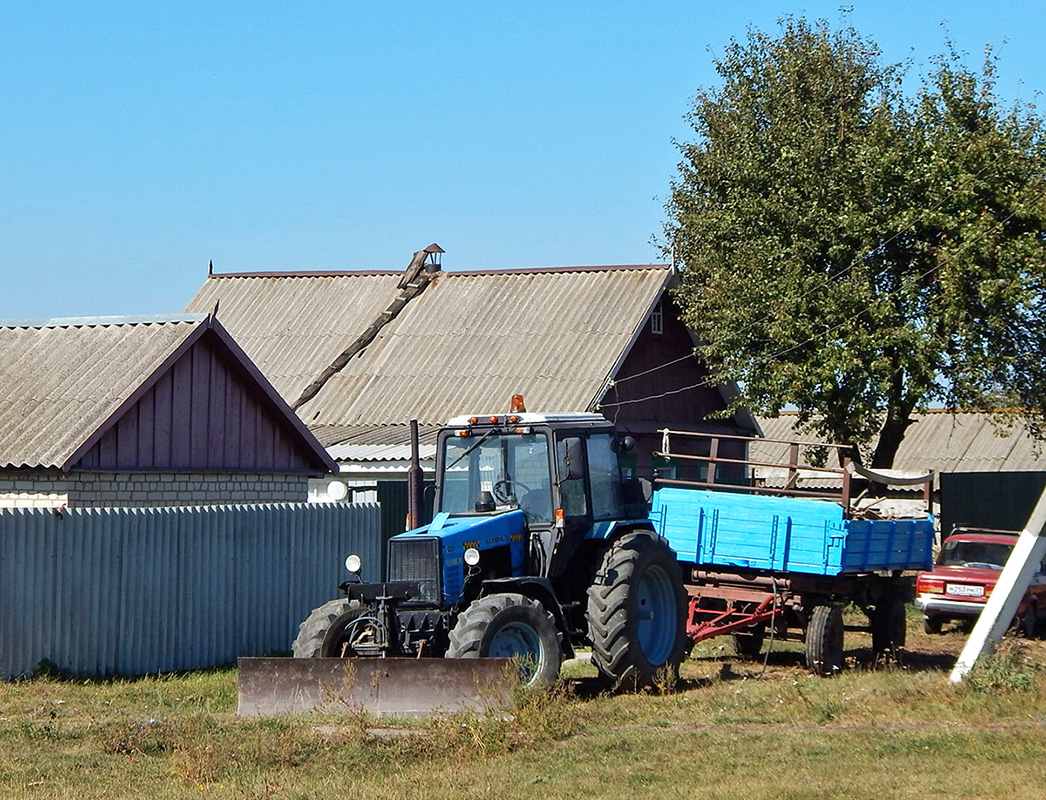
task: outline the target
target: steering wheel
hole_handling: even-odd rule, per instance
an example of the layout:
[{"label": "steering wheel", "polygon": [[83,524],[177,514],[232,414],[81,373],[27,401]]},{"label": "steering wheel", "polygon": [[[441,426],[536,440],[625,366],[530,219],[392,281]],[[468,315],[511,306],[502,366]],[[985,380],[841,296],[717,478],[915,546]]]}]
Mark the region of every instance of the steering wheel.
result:
[{"label": "steering wheel", "polygon": [[496,501],[501,504],[508,504],[510,500],[516,496],[516,489],[520,489],[526,492],[532,491],[529,487],[519,481],[506,479],[503,479],[496,482],[492,485],[492,493]]}]

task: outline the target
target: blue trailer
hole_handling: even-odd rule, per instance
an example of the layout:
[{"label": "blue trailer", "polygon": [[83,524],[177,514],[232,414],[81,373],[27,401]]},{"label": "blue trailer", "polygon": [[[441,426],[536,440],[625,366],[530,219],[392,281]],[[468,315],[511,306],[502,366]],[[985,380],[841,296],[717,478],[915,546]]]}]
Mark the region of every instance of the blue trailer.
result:
[{"label": "blue trailer", "polygon": [[[880,518],[853,498],[855,468],[841,447],[829,448],[840,455],[837,467],[801,467],[799,455],[804,443],[779,442],[787,456],[783,463],[755,462],[747,458],[749,439],[664,431],[660,461],[676,464],[672,476],[655,482],[650,515],[656,531],[667,540],[682,566],[689,599],[687,633],[694,642],[730,633],[739,655],[758,655],[767,636],[805,641],[808,666],[816,673],[828,676],[843,667],[843,630],[871,631],[875,653],[895,654],[905,645],[905,602],[912,596],[910,572],[930,567],[935,528],[929,512],[913,518]],[[842,609],[850,604],[866,612],[868,625],[844,625]],[[858,479],[889,483],[898,480],[861,470]],[[747,457],[720,458],[728,440]],[[932,476],[922,476],[923,498],[929,507]],[[674,477],[680,464],[689,466],[690,480]],[[759,472],[779,477],[773,486],[758,478]]]}]

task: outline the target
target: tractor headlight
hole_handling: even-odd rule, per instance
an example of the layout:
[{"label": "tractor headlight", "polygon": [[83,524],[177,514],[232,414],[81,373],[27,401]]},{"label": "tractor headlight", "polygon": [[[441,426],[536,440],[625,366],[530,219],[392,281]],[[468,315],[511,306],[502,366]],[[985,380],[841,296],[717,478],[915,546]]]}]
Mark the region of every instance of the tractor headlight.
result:
[{"label": "tractor headlight", "polygon": [[464,560],[467,565],[472,566],[478,565],[480,561],[480,552],[474,547],[467,548],[464,553]]},{"label": "tractor headlight", "polygon": [[360,556],[356,554],[350,554],[345,561],[345,566],[348,571],[353,574],[358,574],[362,567],[362,562]]}]

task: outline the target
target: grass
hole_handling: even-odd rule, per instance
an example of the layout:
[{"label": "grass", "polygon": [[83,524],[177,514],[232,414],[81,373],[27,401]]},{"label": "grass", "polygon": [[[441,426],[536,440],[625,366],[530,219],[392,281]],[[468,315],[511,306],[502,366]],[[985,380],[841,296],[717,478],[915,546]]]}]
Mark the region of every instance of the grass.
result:
[{"label": "grass", "polygon": [[900,664],[872,667],[863,634],[847,634],[850,668],[831,681],[809,677],[795,644],[782,645],[764,662],[734,659],[727,639],[703,643],[685,665],[677,686],[638,695],[603,696],[595,690],[591,666],[579,661],[568,665],[563,684],[550,694],[527,696],[511,720],[462,714],[433,719],[379,723],[363,714],[318,718],[239,719],[235,716],[236,676],[234,669],[129,680],[75,682],[52,677],[0,685],[0,798],[316,798],[321,797],[414,798],[685,797],[788,800],[792,798],[919,798],[939,794],[965,797],[1044,796],[1046,766],[1046,643],[1009,643],[959,687],[947,683],[948,671],[965,638],[958,632],[928,638],[911,623],[908,658]]}]

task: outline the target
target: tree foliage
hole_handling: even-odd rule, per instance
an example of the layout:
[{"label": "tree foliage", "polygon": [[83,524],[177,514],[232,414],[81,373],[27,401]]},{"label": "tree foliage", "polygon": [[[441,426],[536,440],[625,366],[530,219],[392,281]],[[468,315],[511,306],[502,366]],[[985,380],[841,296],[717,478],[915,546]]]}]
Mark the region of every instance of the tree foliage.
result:
[{"label": "tree foliage", "polygon": [[969,70],[953,48],[939,58],[915,95],[904,92],[905,66],[885,64],[876,45],[853,30],[788,17],[776,38],[752,29],[744,41],[733,40],[715,64],[723,85],[699,92],[688,117],[697,138],[680,146],[683,158],[673,185],[666,234],[683,275],[678,294],[686,322],[700,335],[700,352],[720,380],[736,380],[743,391],[737,402],[771,417],[792,403],[805,426],[831,439],[865,446],[877,438],[872,465],[889,467],[914,412],[938,403],[953,409],[1008,409],[1041,437],[1046,386],[1046,237],[1046,139],[1042,121],[1030,105],[1003,106],[995,95],[995,60],[989,47],[981,70]]}]

